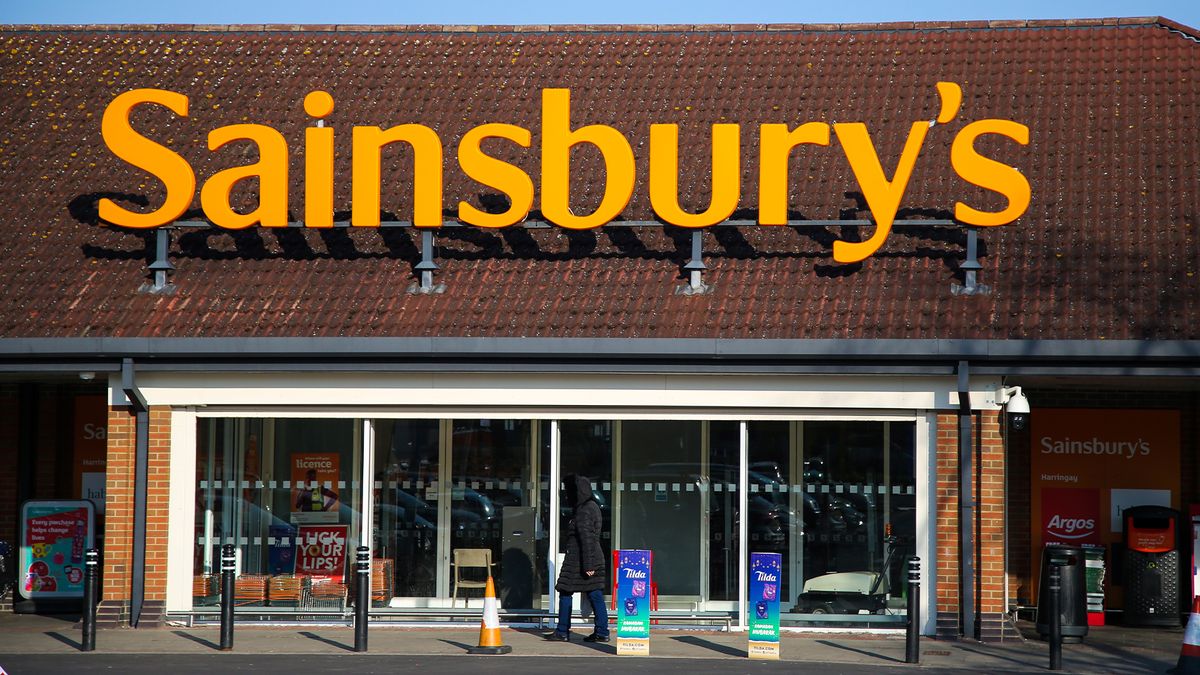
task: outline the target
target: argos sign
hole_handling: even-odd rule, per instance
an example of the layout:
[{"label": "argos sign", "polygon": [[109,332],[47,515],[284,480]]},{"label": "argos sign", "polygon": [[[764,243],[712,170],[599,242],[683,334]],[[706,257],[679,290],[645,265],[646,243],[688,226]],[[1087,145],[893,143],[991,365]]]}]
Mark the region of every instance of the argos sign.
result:
[{"label": "argos sign", "polygon": [[1103,544],[1099,526],[1100,518],[1100,490],[1092,488],[1043,488],[1041,494],[1041,503],[1043,519],[1043,534],[1045,543],[1096,544]]},{"label": "argos sign", "polygon": [[[930,129],[955,119],[964,98],[958,83],[937,82],[940,107],[936,120],[914,121],[890,177],[864,122],[806,122],[795,127],[767,122],[757,128],[759,148],[758,222],[762,225],[787,225],[789,153],[800,146],[828,146],[835,135],[877,226],[867,241],[834,241],[833,259],[848,264],[874,255],[888,236]],[[635,153],[624,133],[602,123],[571,128],[569,89],[542,89],[540,131],[540,209],[546,220],[570,230],[600,227],[618,216],[630,202],[636,181]],[[201,207],[209,220],[222,228],[285,227],[288,223],[288,143],[280,131],[260,123],[222,126],[208,132],[208,150],[215,152],[236,140],[255,143],[259,160],[252,164],[225,169],[208,178],[200,188]],[[155,228],[178,220],[194,200],[197,182],[194,170],[180,154],[134,130],[129,117],[139,105],[159,105],[184,118],[190,113],[187,95],[160,89],[136,89],[117,96],[106,108],[102,122],[103,139],[115,156],[157,177],[166,187],[165,201],[148,214],[128,211],[107,198],[99,200],[99,217],[110,224],[134,228]],[[443,141],[433,129],[417,123],[388,127],[356,126],[351,129],[351,226],[376,227],[380,225],[381,154],[384,147],[400,141],[411,146],[414,159],[412,223],[419,227],[440,227],[443,213]],[[649,125],[649,197],[653,210],[665,223],[697,229],[727,220],[741,199],[741,125],[712,124],[711,197],[708,208],[698,214],[684,211],[678,200],[679,151],[677,123]],[[976,152],[975,141],[992,134],[1027,146],[1029,127],[1011,120],[983,119],[969,123],[955,134],[949,156],[953,169],[962,180],[1006,197],[1007,207],[995,212],[978,210],[963,202],[955,203],[954,218],[971,226],[1008,225],[1026,211],[1031,201],[1031,185],[1019,170]],[[506,123],[486,123],[467,131],[457,145],[458,166],[468,178],[506,194],[511,206],[503,213],[486,213],[463,201],[456,206],[459,221],[482,228],[502,228],[522,222],[533,208],[535,193],[533,178],[519,167],[484,153],[484,139],[499,139],[525,149],[532,146],[532,130]],[[323,125],[305,129],[304,220],[306,227],[333,227],[335,129]],[[590,214],[575,214],[570,207],[571,149],[586,143],[600,150],[605,170],[605,183],[599,205]],[[228,198],[239,181],[257,181],[259,207],[248,213],[237,213]],[[302,108],[318,121],[332,113],[335,103],[330,93],[317,90],[306,95]]]}]

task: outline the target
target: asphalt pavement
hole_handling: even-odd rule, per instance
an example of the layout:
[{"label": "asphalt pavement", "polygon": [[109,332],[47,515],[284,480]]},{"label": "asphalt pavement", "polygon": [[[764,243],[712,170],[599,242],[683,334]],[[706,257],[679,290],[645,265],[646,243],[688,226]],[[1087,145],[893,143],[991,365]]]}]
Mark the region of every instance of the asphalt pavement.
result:
[{"label": "asphalt pavement", "polygon": [[[1044,641],[1017,638],[1001,643],[922,638],[920,665],[904,664],[905,646],[904,634],[820,633],[784,633],[779,662],[748,660],[746,633],[691,630],[659,630],[652,633],[650,657],[616,656],[615,644],[582,643],[583,633],[575,633],[571,643],[545,642],[538,629],[503,628],[503,643],[514,648],[511,654],[495,656],[468,655],[466,650],[478,644],[479,629],[465,626],[438,628],[371,625],[367,653],[353,652],[354,634],[349,626],[236,626],[232,652],[219,651],[219,629],[214,626],[99,630],[94,652],[80,652],[81,632],[75,620],[36,616],[0,615],[0,667],[12,675],[32,673],[198,673],[255,671],[261,673],[368,673],[418,669],[430,675],[479,672],[559,673],[577,668],[618,668],[633,673],[756,673],[797,672],[854,674],[904,671],[1041,673],[1048,669],[1048,651]],[[1105,629],[1093,629],[1085,643],[1065,646],[1063,656],[1064,673],[1163,673],[1177,661],[1183,630]]]}]

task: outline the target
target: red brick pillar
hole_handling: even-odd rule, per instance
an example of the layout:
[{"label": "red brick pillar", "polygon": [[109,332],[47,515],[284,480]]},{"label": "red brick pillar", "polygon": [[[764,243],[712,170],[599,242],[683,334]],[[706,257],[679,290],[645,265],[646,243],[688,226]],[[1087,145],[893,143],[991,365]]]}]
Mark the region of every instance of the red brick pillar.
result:
[{"label": "red brick pillar", "polygon": [[976,611],[981,623],[981,640],[996,641],[1003,639],[1005,632],[1005,576],[1006,572],[1005,541],[1005,476],[1006,468],[1004,444],[1000,426],[1000,411],[983,411],[976,415],[976,429],[977,469],[975,490],[978,506],[978,522],[976,531],[977,591],[978,606]]},{"label": "red brick pillar", "polygon": [[[97,620],[102,625],[126,625],[130,618],[133,547],[136,446],[136,415],[130,407],[109,407],[108,434],[106,522],[102,597]],[[146,517],[147,521],[143,608],[141,626],[153,626],[161,622],[166,596],[167,538],[169,514],[170,409],[165,407],[152,407],[149,414],[150,425]]]},{"label": "red brick pillar", "polygon": [[956,638],[961,635],[959,604],[961,595],[960,590],[958,509],[959,503],[959,462],[958,415],[951,413],[938,415],[936,434],[936,524],[937,577],[936,632],[939,637]]},{"label": "red brick pillar", "polygon": [[[1005,458],[999,411],[983,411],[972,415],[972,449],[975,455],[972,491],[976,501],[976,521],[973,528],[975,571],[975,612],[980,624],[980,638],[988,642],[1004,638],[1005,586]],[[942,637],[973,636],[974,626],[961,626],[961,586],[959,520],[959,465],[960,447],[958,414],[938,414],[936,453],[937,581],[937,634]]]}]

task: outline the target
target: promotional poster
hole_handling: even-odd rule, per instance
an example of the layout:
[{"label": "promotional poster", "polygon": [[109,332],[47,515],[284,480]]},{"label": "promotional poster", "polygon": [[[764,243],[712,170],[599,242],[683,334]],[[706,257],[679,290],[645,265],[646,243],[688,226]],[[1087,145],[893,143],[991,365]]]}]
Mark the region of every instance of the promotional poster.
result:
[{"label": "promotional poster", "polygon": [[19,593],[27,600],[42,599],[83,599],[84,553],[93,546],[95,513],[92,502],[84,500],[31,500],[22,505],[20,523],[21,527],[17,584]]},{"label": "promotional poster", "polygon": [[[1111,557],[1112,545],[1123,540],[1121,511],[1132,506],[1157,505],[1179,508],[1180,472],[1180,415],[1174,410],[1118,409],[1040,409],[1030,418],[1030,433],[1032,579],[1039,579],[1041,554],[1045,544],[1053,543],[1102,548]],[[1110,583],[1105,591],[1105,606],[1110,609],[1122,608],[1121,587]],[[1037,588],[1032,588],[1032,601],[1036,602]],[[1110,570],[1114,561],[1106,559],[1105,564]]]},{"label": "promotional poster", "polygon": [[329,581],[337,583],[344,583],[348,547],[347,536],[348,525],[303,525],[298,528],[296,550],[295,573],[312,577],[314,581]]},{"label": "promotional poster", "polygon": [[780,656],[780,633],[779,594],[781,583],[782,555],[777,553],[751,553],[748,592],[748,627],[748,656],[752,659],[778,660]]},{"label": "promotional poster", "polygon": [[618,555],[617,580],[617,655],[649,655],[650,617],[651,552],[646,550],[620,550]]},{"label": "promotional poster", "polygon": [[291,522],[301,524],[338,523],[339,496],[336,490],[339,477],[339,454],[335,452],[328,453],[292,453],[289,457],[291,479],[293,487],[291,505]]}]

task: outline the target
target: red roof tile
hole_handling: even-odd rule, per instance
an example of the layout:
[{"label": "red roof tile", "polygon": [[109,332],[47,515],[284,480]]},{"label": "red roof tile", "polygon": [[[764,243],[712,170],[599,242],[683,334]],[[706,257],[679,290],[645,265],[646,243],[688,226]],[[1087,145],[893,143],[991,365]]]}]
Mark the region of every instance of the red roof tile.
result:
[{"label": "red roof tile", "polygon": [[[859,338],[1200,339],[1200,247],[1200,38],[1194,30],[1159,18],[1138,20],[821,26],[588,26],[573,30],[521,27],[8,27],[0,33],[0,193],[0,337],[151,336],[487,336]],[[161,185],[112,156],[99,137],[100,116],[114,96],[137,87],[167,88],[190,96],[190,118],[148,108],[137,112],[136,127],[186,156],[202,181],[220,169],[250,161],[239,145],[209,153],[205,134],[217,126],[247,122],[279,128],[292,146],[290,210],[303,214],[303,96],[317,87],[330,91],[338,104],[328,123],[339,132],[335,209],[349,209],[348,127],[419,122],[435,128],[447,149],[445,206],[479,199],[480,188],[453,167],[453,149],[466,130],[485,122],[511,122],[538,131],[540,91],[554,86],[571,88],[573,126],[597,122],[621,128],[636,150],[638,182],[624,220],[652,221],[646,185],[649,123],[680,123],[682,206],[707,207],[710,124],[742,123],[742,213],[754,214],[757,195],[757,124],[769,122],[865,121],[890,173],[911,122],[936,117],[938,79],[961,83],[965,101],[955,121],[932,128],[903,202],[901,218],[947,217],[958,199],[987,210],[1003,208],[1003,199],[962,182],[949,167],[949,147],[955,133],[970,121],[994,116],[1030,126],[1030,146],[981,140],[989,155],[1021,168],[1034,189],[1030,210],[1014,224],[981,232],[980,278],[993,292],[969,297],[951,294],[965,250],[962,230],[897,227],[880,252],[860,265],[834,263],[831,242],[848,234],[841,228],[736,228],[705,233],[706,295],[677,294],[689,253],[688,232],[647,227],[607,227],[597,231],[445,228],[437,234],[440,294],[408,294],[421,243],[415,231],[187,230],[172,241],[174,295],[142,293],[153,235],[95,225],[95,200],[112,192],[149,205],[162,201]],[[865,218],[853,175],[834,142],[830,148],[797,151],[792,161],[792,207],[808,219]],[[384,168],[383,206],[402,221],[411,214],[407,152],[397,151]],[[572,203],[577,213],[596,206],[603,173],[594,153],[581,151],[572,165]],[[497,153],[538,177],[537,145],[530,151]],[[251,192],[235,191],[242,208],[253,208]]]}]

